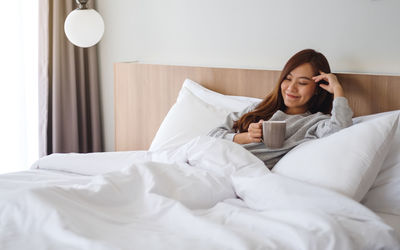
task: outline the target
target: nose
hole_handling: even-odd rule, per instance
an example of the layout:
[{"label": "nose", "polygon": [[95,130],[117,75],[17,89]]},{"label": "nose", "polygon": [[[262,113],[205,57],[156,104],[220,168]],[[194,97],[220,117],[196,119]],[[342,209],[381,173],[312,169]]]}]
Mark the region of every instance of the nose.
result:
[{"label": "nose", "polygon": [[297,85],[295,81],[291,81],[288,86],[287,89],[290,90],[296,90],[296,87]]}]

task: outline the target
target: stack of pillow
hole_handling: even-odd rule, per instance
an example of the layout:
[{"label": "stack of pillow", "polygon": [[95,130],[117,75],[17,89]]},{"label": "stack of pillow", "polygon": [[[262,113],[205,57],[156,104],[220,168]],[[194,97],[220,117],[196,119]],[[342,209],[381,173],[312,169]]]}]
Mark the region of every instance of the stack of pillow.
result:
[{"label": "stack of pillow", "polygon": [[[373,115],[354,118],[354,125],[327,137],[307,142],[296,147],[282,158],[273,169],[272,172],[309,183],[334,190],[363,203],[374,211],[400,216],[400,126],[397,127],[400,111],[393,111]],[[170,110],[161,125],[150,147],[151,151],[165,149],[181,145],[198,136],[207,134],[210,130],[222,124],[230,112],[239,112],[248,106],[262,100],[255,98],[223,95],[205,88],[199,84],[187,79],[183,84],[176,102]]]}]

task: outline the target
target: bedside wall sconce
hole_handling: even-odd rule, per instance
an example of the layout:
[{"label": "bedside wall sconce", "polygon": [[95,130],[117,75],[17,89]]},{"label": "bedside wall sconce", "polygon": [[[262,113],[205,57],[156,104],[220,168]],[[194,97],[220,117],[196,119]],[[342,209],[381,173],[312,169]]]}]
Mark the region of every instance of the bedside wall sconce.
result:
[{"label": "bedside wall sconce", "polygon": [[104,22],[101,16],[98,12],[93,9],[88,9],[86,5],[89,0],[76,0],[78,8],[72,11],[67,17],[65,21],[64,26],[65,33],[70,42],[79,47],[83,47],[85,48],[90,47],[98,43],[101,39],[103,35],[104,31]]}]

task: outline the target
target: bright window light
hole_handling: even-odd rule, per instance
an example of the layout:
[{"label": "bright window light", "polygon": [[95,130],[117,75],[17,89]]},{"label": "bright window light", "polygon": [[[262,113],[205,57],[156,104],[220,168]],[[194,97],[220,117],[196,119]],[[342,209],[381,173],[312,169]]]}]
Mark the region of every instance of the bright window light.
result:
[{"label": "bright window light", "polygon": [[38,158],[38,76],[38,1],[26,0],[14,0],[12,1],[3,1],[0,10],[0,31],[2,34],[0,41],[0,53],[1,57],[0,64],[0,114],[1,118],[0,127],[0,154],[2,161],[0,168],[0,173],[13,172],[29,169],[30,165]]}]

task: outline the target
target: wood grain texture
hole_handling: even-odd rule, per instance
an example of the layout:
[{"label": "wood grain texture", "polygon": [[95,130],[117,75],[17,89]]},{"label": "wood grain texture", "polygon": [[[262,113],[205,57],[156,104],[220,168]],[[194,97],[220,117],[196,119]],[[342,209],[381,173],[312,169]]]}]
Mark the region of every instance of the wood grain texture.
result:
[{"label": "wood grain texture", "polygon": [[[222,94],[248,96],[252,97],[263,98],[273,89],[279,76],[280,71],[239,69],[215,68],[182,66],[156,65],[133,63],[115,63],[114,67],[115,139],[116,151],[133,150],[147,150],[161,123],[168,111],[175,102],[179,91],[185,79],[188,78]],[[353,74],[336,74],[342,84],[350,104],[356,116],[400,109],[400,76],[367,75]]]}]

